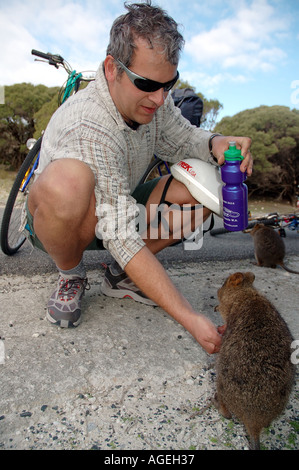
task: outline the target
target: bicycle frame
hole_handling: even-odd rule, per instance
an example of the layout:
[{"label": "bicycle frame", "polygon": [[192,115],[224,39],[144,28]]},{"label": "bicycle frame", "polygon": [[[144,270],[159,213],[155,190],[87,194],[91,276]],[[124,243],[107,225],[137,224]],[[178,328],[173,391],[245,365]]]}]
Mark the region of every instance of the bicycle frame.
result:
[{"label": "bicycle frame", "polygon": [[[170,168],[167,162],[165,161],[160,160],[155,154],[154,157],[155,161],[159,162],[159,161],[164,165],[167,172],[169,174],[171,173]],[[157,169],[161,178],[162,174],[163,175],[161,168],[161,165],[159,165],[158,164]]]},{"label": "bicycle frame", "polygon": [[20,192],[24,192],[26,189],[30,181],[30,180],[34,173],[38,165],[39,160],[40,152],[39,152],[37,157],[31,170],[29,168],[28,171],[26,173],[24,178],[21,184],[20,191]]}]

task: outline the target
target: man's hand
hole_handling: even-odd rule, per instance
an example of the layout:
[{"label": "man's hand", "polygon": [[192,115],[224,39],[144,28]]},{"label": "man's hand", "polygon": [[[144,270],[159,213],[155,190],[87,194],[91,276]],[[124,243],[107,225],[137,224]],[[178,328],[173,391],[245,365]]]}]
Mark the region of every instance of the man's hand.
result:
[{"label": "man's hand", "polygon": [[217,158],[218,164],[221,165],[224,163],[224,151],[228,150],[229,146],[229,142],[233,141],[236,142],[236,147],[241,150],[241,154],[244,158],[240,166],[241,171],[244,172],[246,171],[248,176],[252,175],[253,160],[250,152],[251,140],[249,137],[224,136],[223,136],[215,136],[212,140],[212,151],[213,155]]},{"label": "man's hand", "polygon": [[200,314],[195,315],[193,320],[193,324],[189,331],[192,335],[201,345],[207,353],[212,354],[219,352],[221,344],[221,336],[212,322],[208,318]]}]

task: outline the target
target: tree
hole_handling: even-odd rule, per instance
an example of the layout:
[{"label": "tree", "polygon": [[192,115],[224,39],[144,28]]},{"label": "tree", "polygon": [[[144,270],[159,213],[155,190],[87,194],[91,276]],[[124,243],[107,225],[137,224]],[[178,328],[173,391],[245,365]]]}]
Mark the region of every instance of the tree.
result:
[{"label": "tree", "polygon": [[245,135],[252,138],[252,145],[251,149],[254,159],[254,171],[252,176],[248,179],[249,195],[261,195],[274,197],[280,200],[286,199],[295,204],[298,191],[299,173],[299,112],[284,106],[260,106],[260,107],[243,111],[232,117],[225,117],[215,126],[215,131],[227,135]]},{"label": "tree", "polygon": [[35,127],[34,114],[45,102],[51,100],[52,96],[58,92],[58,88],[49,88],[43,85],[39,85],[35,86],[28,83],[22,83],[5,87],[5,104],[0,106],[0,162],[8,164],[13,168],[17,168],[21,164],[25,157],[27,152],[26,145],[26,141],[33,135]]},{"label": "tree", "polygon": [[58,94],[54,95],[52,99],[43,104],[43,105],[34,115],[35,123],[35,127],[34,138],[38,139],[43,131],[45,130],[49,121],[54,113],[58,107]]},{"label": "tree", "polygon": [[[35,129],[34,138],[38,139],[43,131],[45,130],[52,116],[57,109],[61,103],[65,88],[57,89],[57,93],[53,95],[51,100],[44,103],[42,107],[34,114],[35,124]],[[89,82],[84,80],[80,82],[79,90],[85,89]]]}]

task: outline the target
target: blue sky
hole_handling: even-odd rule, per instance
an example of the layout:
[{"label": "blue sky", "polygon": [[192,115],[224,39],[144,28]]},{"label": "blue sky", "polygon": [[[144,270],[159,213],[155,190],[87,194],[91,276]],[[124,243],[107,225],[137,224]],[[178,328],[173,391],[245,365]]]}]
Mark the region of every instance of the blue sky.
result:
[{"label": "blue sky", "polygon": [[[219,118],[262,105],[282,105],[299,109],[299,0],[171,0],[158,0],[153,3],[160,5],[179,23],[186,42],[179,66],[180,76],[208,98],[216,98],[224,105]],[[95,70],[105,55],[109,32],[113,20],[125,11],[122,0],[10,0],[0,0],[0,86],[23,82],[42,83],[48,86],[61,85],[65,78],[65,72],[35,61],[30,53],[33,48],[60,54],[67,59],[76,70]]]}]

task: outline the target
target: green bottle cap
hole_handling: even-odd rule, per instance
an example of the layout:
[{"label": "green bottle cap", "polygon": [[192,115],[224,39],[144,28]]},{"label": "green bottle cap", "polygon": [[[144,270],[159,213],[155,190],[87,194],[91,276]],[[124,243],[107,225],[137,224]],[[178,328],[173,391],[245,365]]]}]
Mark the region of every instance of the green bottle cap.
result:
[{"label": "green bottle cap", "polygon": [[245,158],[241,155],[241,150],[236,148],[236,143],[234,142],[229,142],[229,149],[224,152],[225,160],[226,161],[241,161]]}]

